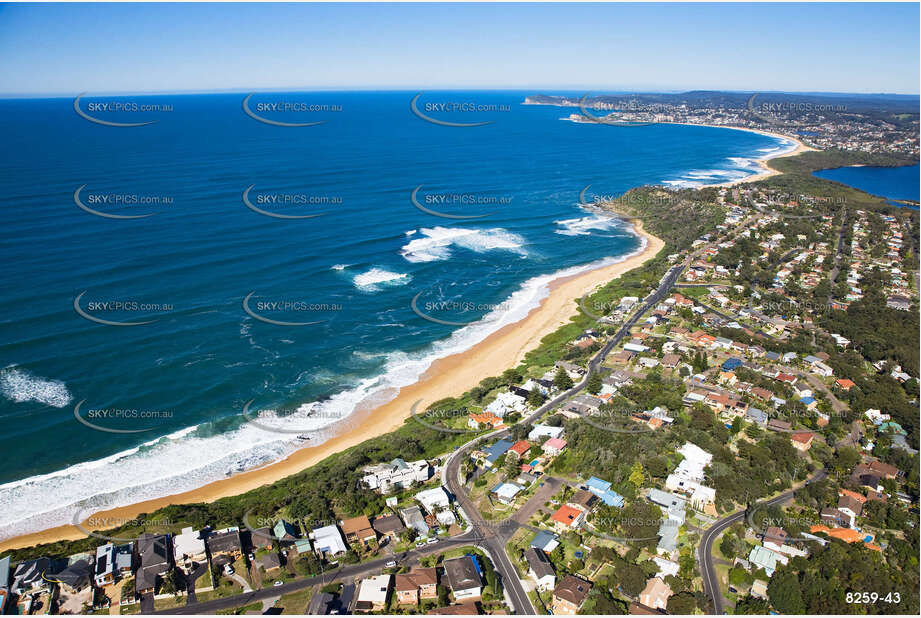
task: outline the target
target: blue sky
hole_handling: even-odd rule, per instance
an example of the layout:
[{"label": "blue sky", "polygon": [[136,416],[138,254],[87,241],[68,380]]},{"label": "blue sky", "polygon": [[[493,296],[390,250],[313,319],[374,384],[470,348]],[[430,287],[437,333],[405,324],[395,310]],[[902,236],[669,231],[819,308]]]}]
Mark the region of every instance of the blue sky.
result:
[{"label": "blue sky", "polygon": [[725,90],[919,93],[919,4],[701,4],[697,5],[561,4],[342,4],[328,5],[180,4],[0,5],[0,95],[202,91],[265,89],[364,89],[467,88],[637,90],[721,89]]}]

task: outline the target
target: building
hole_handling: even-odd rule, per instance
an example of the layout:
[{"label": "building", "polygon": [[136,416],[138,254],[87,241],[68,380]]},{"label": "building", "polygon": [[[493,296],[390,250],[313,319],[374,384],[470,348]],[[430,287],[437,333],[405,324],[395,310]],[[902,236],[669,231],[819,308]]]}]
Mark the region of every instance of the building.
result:
[{"label": "building", "polygon": [[527,454],[531,447],[530,443],[524,440],[520,440],[511,446],[507,452],[507,458],[513,458],[514,460],[518,460]]},{"label": "building", "polygon": [[545,554],[549,554],[559,545],[558,538],[551,532],[544,530],[538,531],[535,537],[530,543],[530,547],[542,550]]},{"label": "building", "polygon": [[197,564],[201,564],[205,562],[207,558],[205,542],[201,535],[200,531],[194,531],[192,527],[187,527],[182,529],[181,533],[173,538],[174,563],[188,572]]},{"label": "building", "polygon": [[[94,574],[94,581],[97,587],[102,587],[114,583],[117,575],[116,570],[116,554],[115,545],[111,542],[105,545],[97,547]],[[6,585],[6,582],[0,581],[0,585]]]},{"label": "building", "polygon": [[755,546],[751,551],[748,558],[749,562],[758,567],[764,569],[765,573],[771,578],[776,568],[778,555],[774,552],[762,546]]},{"label": "building", "polygon": [[862,502],[856,498],[850,495],[842,495],[839,499],[837,507],[837,510],[847,518],[848,527],[853,528],[855,527],[856,518],[861,515],[863,506]]},{"label": "building", "polygon": [[362,580],[360,584],[354,608],[355,612],[361,612],[382,611],[386,608],[388,595],[392,578],[389,574],[370,577]]},{"label": "building", "polygon": [[448,493],[441,486],[422,491],[416,494],[414,498],[424,507],[427,512],[432,513],[439,509],[445,509],[449,507],[450,503],[450,499]]},{"label": "building", "polygon": [[510,504],[514,501],[515,497],[523,488],[513,483],[501,483],[492,490],[492,493],[496,495],[497,499],[504,504]]},{"label": "building", "polygon": [[58,573],[53,577],[71,594],[80,592],[89,586],[93,576],[93,572],[94,554],[84,553],[69,557],[67,567]]},{"label": "building", "polygon": [[549,425],[535,424],[528,435],[528,439],[532,441],[539,441],[542,437],[555,438],[561,438],[564,430],[563,427],[554,427]]},{"label": "building", "polygon": [[393,541],[398,540],[401,532],[406,529],[403,523],[396,514],[389,514],[375,517],[372,523],[372,527],[377,534],[389,538]]},{"label": "building", "polygon": [[364,547],[368,547],[369,543],[377,541],[377,535],[372,526],[367,516],[362,515],[354,518],[346,519],[341,521],[341,527],[346,539],[347,543],[359,543]]},{"label": "building", "polygon": [[640,592],[639,601],[642,604],[657,610],[666,610],[668,598],[673,594],[670,588],[661,578],[653,577],[648,580],[644,590]]},{"label": "building", "polygon": [[611,483],[593,476],[586,483],[587,489],[599,498],[608,506],[613,506],[619,508],[623,507],[624,503],[624,498],[611,489]]},{"label": "building", "polygon": [[416,605],[420,599],[437,599],[437,587],[438,581],[436,568],[413,567],[409,573],[395,575],[395,590],[398,603]]},{"label": "building", "polygon": [[146,533],[138,537],[135,546],[138,555],[137,559],[139,566],[135,574],[135,590],[138,595],[155,592],[160,580],[169,573],[172,567],[172,553],[170,549],[170,540],[168,535],[154,535]]},{"label": "building", "polygon": [[481,581],[478,568],[474,562],[474,557],[469,555],[444,561],[443,565],[448,586],[457,601],[481,597]]},{"label": "building", "polygon": [[206,542],[213,561],[217,557],[224,556],[228,558],[227,562],[232,562],[243,556],[243,548],[242,541],[239,530],[235,528],[220,531],[209,537]]},{"label": "building", "polygon": [[314,529],[309,535],[312,540],[315,553],[322,558],[331,558],[346,553],[348,549],[347,545],[337,526],[329,525]]},{"label": "building", "polygon": [[483,450],[484,457],[483,464],[485,467],[490,468],[503,456],[514,443],[510,440],[503,438]]},{"label": "building", "polygon": [[424,460],[416,461],[409,463],[399,457],[388,463],[384,463],[364,468],[363,472],[362,483],[369,488],[385,494],[397,489],[406,489],[416,482],[422,483],[430,478],[431,472],[428,462]]},{"label": "building", "polygon": [[557,530],[562,531],[578,528],[584,520],[585,512],[579,509],[574,508],[568,505],[562,505],[551,518]]},{"label": "building", "polygon": [[574,615],[578,613],[584,604],[592,588],[592,584],[589,582],[571,575],[567,575],[558,583],[553,592],[551,606],[552,611],[554,615]]},{"label": "building", "polygon": [[279,519],[273,528],[272,532],[280,544],[289,544],[294,542],[298,539],[299,535],[293,524],[283,519]]},{"label": "building", "polygon": [[401,514],[406,526],[415,530],[419,535],[426,536],[429,532],[429,528],[419,506],[411,506],[401,511]]},{"label": "building", "polygon": [[536,587],[540,590],[548,590],[554,587],[556,583],[555,573],[552,564],[542,550],[531,547],[525,551],[524,556],[529,569],[528,572],[529,577],[534,580]]},{"label": "building", "polygon": [[560,455],[567,445],[567,441],[560,438],[549,438],[541,447],[542,451],[548,455],[553,456]]},{"label": "building", "polygon": [[794,448],[802,452],[808,451],[813,443],[814,433],[808,432],[796,432],[791,434],[791,440]]}]

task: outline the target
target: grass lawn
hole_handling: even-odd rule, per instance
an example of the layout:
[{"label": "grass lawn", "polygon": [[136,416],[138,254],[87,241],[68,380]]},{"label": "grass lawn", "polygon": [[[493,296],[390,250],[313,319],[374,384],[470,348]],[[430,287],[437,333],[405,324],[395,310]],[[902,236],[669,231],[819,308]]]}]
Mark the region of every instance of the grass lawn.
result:
[{"label": "grass lawn", "polygon": [[212,583],[210,571],[206,570],[195,582],[195,589],[207,588],[212,586]]},{"label": "grass lawn", "polygon": [[282,607],[282,614],[298,614],[302,615],[306,613],[306,610],[313,593],[313,588],[308,588],[298,592],[291,593],[284,595],[275,603],[275,607]]},{"label": "grass lawn", "polygon": [[242,593],[242,587],[234,581],[224,578],[220,579],[218,587],[213,590],[197,593],[196,596],[199,602],[222,598]]},{"label": "grass lawn", "polygon": [[262,602],[257,602],[235,608],[219,610],[215,613],[218,615],[239,615],[244,614],[250,611],[261,611],[262,607]]},{"label": "grass lawn", "polygon": [[173,596],[163,599],[154,599],[154,606],[155,610],[164,610],[176,608],[185,605],[187,600],[185,595],[178,597]]}]

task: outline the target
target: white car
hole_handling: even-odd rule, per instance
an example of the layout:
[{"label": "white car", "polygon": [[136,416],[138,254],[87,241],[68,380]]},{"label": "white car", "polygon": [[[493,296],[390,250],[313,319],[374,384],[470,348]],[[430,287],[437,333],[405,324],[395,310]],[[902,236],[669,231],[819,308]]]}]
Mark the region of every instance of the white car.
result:
[{"label": "white car", "polygon": [[425,542],[429,545],[431,545],[436,543],[440,540],[438,538],[434,537],[429,539]]},{"label": "white car", "polygon": [[231,575],[235,573],[235,571],[232,565],[230,564],[226,564],[223,569],[225,574],[227,575]]},{"label": "white car", "polygon": [[274,587],[279,587],[283,585],[283,582],[279,580],[276,580],[273,584]]},{"label": "white car", "polygon": [[397,562],[392,560],[385,563],[385,567],[388,568],[392,568],[397,566]]}]

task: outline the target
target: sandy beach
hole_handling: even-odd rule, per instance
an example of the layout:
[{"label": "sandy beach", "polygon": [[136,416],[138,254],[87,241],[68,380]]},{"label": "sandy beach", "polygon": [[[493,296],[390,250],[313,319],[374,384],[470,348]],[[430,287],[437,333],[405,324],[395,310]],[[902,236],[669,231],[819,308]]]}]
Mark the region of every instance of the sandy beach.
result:
[{"label": "sandy beach", "polygon": [[[461,394],[487,377],[497,375],[521,361],[527,352],[537,347],[542,338],[566,324],[577,311],[577,300],[586,293],[639,266],[657,254],[664,246],[664,241],[644,231],[639,221],[633,221],[634,229],[647,241],[643,251],[621,262],[552,281],[549,285],[549,295],[522,320],[504,327],[464,352],[437,360],[416,383],[401,389],[392,401],[372,409],[356,412],[339,434],[318,446],[299,449],[284,460],[205,485],[195,490],[91,514],[104,521],[128,520],[171,504],[210,502],[226,496],[236,495],[291,475],[311,466],[331,455],[399,427],[409,415],[412,405],[419,400],[423,406],[443,398]],[[73,525],[66,525],[0,541],[0,551],[61,540],[82,538],[86,535]],[[88,529],[93,529],[84,520],[83,525]]]},{"label": "sandy beach", "polygon": [[780,172],[768,166],[767,162],[772,159],[793,156],[809,151],[815,151],[816,149],[805,145],[799,139],[785,135],[764,130],[742,127],[722,125],[704,125],[689,123],[670,123],[673,124],[683,124],[689,126],[706,126],[716,128],[723,128],[749,132],[790,141],[795,142],[796,146],[794,149],[787,152],[761,158],[756,161],[763,170],[759,173],[737,180],[711,184],[706,186],[729,187],[747,183],[756,182],[772,176],[780,174]]}]

